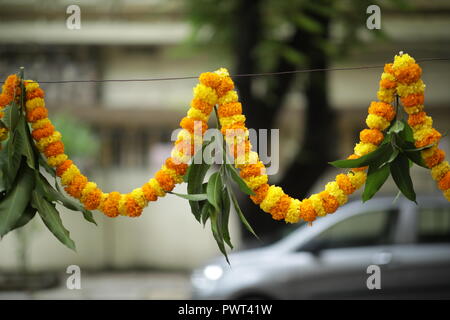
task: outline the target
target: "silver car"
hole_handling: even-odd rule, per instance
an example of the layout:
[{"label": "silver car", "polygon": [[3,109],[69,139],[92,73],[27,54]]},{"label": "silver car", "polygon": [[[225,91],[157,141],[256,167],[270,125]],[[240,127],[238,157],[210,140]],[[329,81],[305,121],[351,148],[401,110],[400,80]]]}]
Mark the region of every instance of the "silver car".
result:
[{"label": "silver car", "polygon": [[[390,197],[372,199],[364,204],[359,201],[352,202],[339,209],[336,213],[317,220],[311,228],[304,224],[297,227],[288,235],[272,245],[256,249],[238,252],[230,255],[231,266],[227,265],[223,257],[214,259],[202,267],[194,271],[191,278],[193,299],[333,299],[450,298],[450,204],[440,195],[418,198],[419,207],[408,200],[401,198],[394,202]],[[374,288],[372,282],[377,280],[379,285]]]}]

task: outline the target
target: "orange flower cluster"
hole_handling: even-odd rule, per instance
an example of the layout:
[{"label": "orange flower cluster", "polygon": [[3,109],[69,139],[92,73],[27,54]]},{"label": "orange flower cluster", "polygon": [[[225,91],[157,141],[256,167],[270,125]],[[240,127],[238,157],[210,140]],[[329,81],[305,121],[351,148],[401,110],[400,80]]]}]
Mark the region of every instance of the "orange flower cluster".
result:
[{"label": "orange flower cluster", "polygon": [[392,67],[392,73],[396,79],[397,85],[397,94],[401,99],[405,112],[409,113],[408,123],[412,128],[416,147],[420,148],[433,145],[431,148],[426,149],[421,152],[425,163],[431,170],[432,177],[437,181],[438,186],[443,192],[446,199],[450,201],[450,168],[449,164],[445,159],[445,152],[437,147],[442,136],[437,130],[432,127],[432,119],[423,111],[424,107],[424,92],[425,86],[420,78],[422,71],[420,67],[413,58],[406,54],[402,54],[395,57]]},{"label": "orange flower cluster", "polygon": [[[61,178],[61,182],[66,192],[73,197],[79,199],[88,210],[99,210],[109,217],[115,217],[122,215],[133,217],[140,216],[145,206],[151,201],[155,201],[173,189],[177,183],[182,182],[190,160],[194,153],[194,141],[196,137],[201,137],[206,130],[208,117],[218,100],[226,101],[233,105],[233,96],[226,95],[234,86],[224,70],[220,69],[214,73],[205,73],[200,76],[200,83],[194,89],[194,95],[187,116],[182,119],[180,124],[183,129],[179,134],[171,155],[155,176],[142,186],[127,194],[116,192],[105,193],[85,176],[80,171],[64,152],[64,145],[61,139],[61,135],[55,128],[48,117],[48,112],[44,100],[44,92],[35,81],[24,81],[26,92],[26,114],[28,122],[32,124],[32,136],[39,150],[46,156],[48,164],[56,169],[57,176]],[[0,101],[6,105],[12,100],[14,90],[10,90],[18,81],[15,76],[10,76],[4,86]]]},{"label": "orange flower cluster", "polygon": [[[15,96],[18,97],[20,94],[20,88],[17,76],[15,75],[9,75],[6,80],[2,86],[2,91],[0,95],[0,120],[4,117],[3,109],[9,104],[13,101]],[[8,135],[8,128],[0,127],[0,151],[2,147],[1,142],[7,139]]]}]

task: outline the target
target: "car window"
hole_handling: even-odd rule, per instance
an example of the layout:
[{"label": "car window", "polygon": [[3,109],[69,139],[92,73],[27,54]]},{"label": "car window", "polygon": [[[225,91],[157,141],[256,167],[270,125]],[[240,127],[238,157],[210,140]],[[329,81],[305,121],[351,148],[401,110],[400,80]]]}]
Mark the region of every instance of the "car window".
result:
[{"label": "car window", "polygon": [[385,244],[392,242],[393,231],[395,227],[395,223],[397,214],[397,210],[390,210],[381,211],[375,211],[367,212],[353,216],[347,219],[337,223],[320,234],[307,244],[301,250],[309,251],[339,248],[357,247],[368,246],[373,246]]},{"label": "car window", "polygon": [[419,210],[418,214],[417,235],[417,239],[419,243],[439,243],[441,242],[446,243],[450,243],[450,208],[423,208]]}]

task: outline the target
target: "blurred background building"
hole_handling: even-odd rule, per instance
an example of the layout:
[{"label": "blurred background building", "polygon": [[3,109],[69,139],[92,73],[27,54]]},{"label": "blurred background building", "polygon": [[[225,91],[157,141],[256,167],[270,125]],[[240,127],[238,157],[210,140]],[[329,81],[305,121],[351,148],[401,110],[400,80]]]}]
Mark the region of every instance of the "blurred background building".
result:
[{"label": "blurred background building", "polygon": [[[198,38],[202,49],[196,49],[191,39],[193,28],[184,1],[168,0],[60,1],[0,0],[0,74],[2,78],[24,66],[27,78],[41,81],[95,79],[126,79],[189,76],[224,66],[232,71],[236,70],[233,59],[226,53],[218,54],[206,48],[212,36],[205,30]],[[89,158],[80,153],[77,157],[85,172],[105,190],[127,192],[147,181],[169,154],[171,134],[186,111],[196,80],[179,81],[42,84],[47,96],[46,104],[52,114],[76,120],[94,133],[84,142],[96,144],[98,148]],[[204,228],[192,218],[187,201],[170,196],[150,205],[139,219],[120,218],[112,219],[96,214],[98,226],[87,224],[78,213],[64,212],[63,219],[77,245],[77,254],[64,247],[37,221],[26,227],[28,262],[32,270],[64,270],[67,265],[74,264],[91,269],[116,269],[163,268],[188,270],[210,257],[219,254],[208,228]],[[450,57],[450,4],[442,1],[412,1],[415,9],[405,10],[392,7],[382,8],[382,29],[387,38],[373,40],[364,23],[358,30],[364,45],[353,48],[345,58],[332,60],[330,67],[345,67],[381,65],[392,60],[393,55],[402,50],[418,58]],[[375,100],[381,68],[330,72],[328,86],[330,104],[335,112],[340,139],[334,143],[336,156],[343,157],[350,153],[361,129],[370,100]],[[435,120],[435,127],[444,132],[449,129],[450,75],[450,61],[423,62],[423,80],[427,84],[426,105]],[[284,101],[283,112],[277,115],[276,128],[281,128],[281,172],[273,181],[278,181],[294,156],[301,139],[298,133],[304,125],[305,98],[300,90],[292,90]],[[14,270],[20,262],[17,253],[21,238],[12,233],[0,241],[0,269]],[[75,3],[81,7],[81,30],[69,30],[66,26],[66,7]],[[433,190],[434,184],[426,170],[416,169],[413,175],[417,192]],[[241,233],[237,220],[232,220],[232,238],[239,248],[241,241]],[[311,191],[320,188],[336,171],[330,168],[317,182]],[[330,26],[332,39],[339,39],[341,24]],[[449,137],[442,139],[442,147],[449,154]],[[247,113],[259,106],[244,106]],[[392,193],[392,183],[382,189]],[[176,191],[183,192],[185,187],[180,185]],[[361,10],[363,20],[368,16]]]}]

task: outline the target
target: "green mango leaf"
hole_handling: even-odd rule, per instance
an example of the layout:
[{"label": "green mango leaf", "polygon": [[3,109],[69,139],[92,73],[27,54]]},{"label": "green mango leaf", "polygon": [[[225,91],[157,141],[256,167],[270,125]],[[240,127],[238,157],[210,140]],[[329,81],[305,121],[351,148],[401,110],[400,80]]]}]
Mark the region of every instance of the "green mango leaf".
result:
[{"label": "green mango leaf", "polygon": [[407,122],[403,121],[404,127],[398,134],[400,137],[401,138],[405,141],[413,143],[415,142],[412,129],[408,124]]},{"label": "green mango leaf", "polygon": [[188,200],[195,201],[200,201],[205,200],[207,199],[207,195],[206,193],[196,194],[183,194],[172,192],[169,193]]},{"label": "green mango leaf", "polygon": [[248,195],[254,195],[255,193],[249,188],[245,182],[240,176],[236,169],[230,164],[225,164],[225,168],[228,173],[234,181],[238,186],[240,190],[244,193]]},{"label": "green mango leaf", "polygon": [[357,159],[338,160],[328,163],[338,168],[357,168],[366,166],[376,162],[381,158],[385,156],[386,152],[392,149],[391,144],[381,144],[376,150],[365,155]]},{"label": "green mango leaf", "polygon": [[207,199],[210,204],[219,212],[221,211],[221,197],[222,191],[224,187],[219,172],[215,172],[210,176],[207,187]]},{"label": "green mango leaf", "polygon": [[34,187],[34,176],[33,171],[23,164],[18,173],[17,178],[12,187],[11,191],[7,193],[0,203],[0,237],[2,237],[10,231],[14,229],[28,205],[30,201],[31,193]]},{"label": "green mango leaf", "polygon": [[200,215],[203,226],[205,226],[207,220],[209,219],[211,210],[215,209],[214,208],[210,203],[206,201],[201,207],[201,213]]},{"label": "green mango leaf", "polygon": [[36,173],[36,189],[38,193],[44,196],[48,201],[53,202],[57,202],[65,207],[70,210],[75,211],[82,212],[83,216],[85,220],[94,224],[97,225],[97,224],[93,216],[92,212],[84,208],[82,205],[75,201],[66,197],[63,193],[55,179],[55,183],[57,190],[54,189],[43,175],[39,173]]},{"label": "green mango leaf", "polygon": [[389,174],[389,165],[385,165],[381,167],[373,167],[369,166],[366,183],[365,182],[365,187],[363,192],[362,197],[363,202],[370,200],[378,191],[388,178]]},{"label": "green mango leaf", "polygon": [[183,180],[186,184],[188,182],[190,170],[191,168],[191,164],[187,169],[185,175],[183,176]]},{"label": "green mango leaf", "polygon": [[[190,166],[188,178],[188,183],[187,190],[188,194],[202,194],[202,187],[203,181],[211,165],[203,162],[201,163],[196,163],[195,158],[193,162]],[[201,210],[200,205],[198,201],[189,201],[190,207],[191,207],[191,211],[196,219],[200,221]],[[201,153],[197,152],[194,158],[199,156],[202,157],[204,150],[210,142],[203,144]]]},{"label": "green mango leaf", "polygon": [[61,219],[59,214],[54,205],[45,198],[44,195],[39,193],[38,191],[34,190],[32,193],[32,201],[31,203],[34,208],[37,209],[40,216],[44,223],[47,227],[60,242],[69,248],[75,251],[75,245],[74,241],[70,237],[70,233],[64,226]]},{"label": "green mango leaf", "polygon": [[223,236],[222,236],[220,227],[218,225],[218,211],[216,211],[214,207],[211,207],[210,214],[210,223],[212,232],[218,246],[220,250],[225,257],[228,264],[229,264],[229,261],[224,242]]},{"label": "green mango leaf", "polygon": [[44,168],[44,170],[48,173],[53,177],[56,179],[56,170],[48,164],[46,160],[43,155],[39,153],[38,156],[39,165]]},{"label": "green mango leaf", "polygon": [[17,229],[20,228],[25,225],[33,219],[36,213],[36,209],[34,208],[29,204],[25,209],[13,229]]},{"label": "green mango leaf", "polygon": [[4,167],[4,171],[5,183],[6,191],[9,191],[13,184],[16,178],[19,168],[21,164],[21,155],[17,150],[20,145],[20,138],[16,139],[15,136],[16,136],[14,132],[10,132],[10,137],[6,145],[6,149],[7,159],[6,165]]},{"label": "green mango leaf", "polygon": [[398,187],[405,197],[412,201],[416,202],[416,196],[410,174],[409,160],[407,156],[403,154],[400,154],[395,161],[390,164],[390,171],[394,181]]},{"label": "green mango leaf", "polygon": [[389,134],[394,133],[398,133],[402,131],[405,127],[405,123],[399,120],[396,120],[392,126],[391,126],[387,132]]},{"label": "green mango leaf", "polygon": [[381,165],[377,167],[380,168],[386,165],[387,165],[395,160],[399,153],[399,150],[396,148],[392,148],[392,152],[387,160],[381,164]]},{"label": "green mango leaf", "polygon": [[228,193],[229,193],[230,199],[231,199],[235,210],[238,215],[239,218],[247,230],[251,233],[257,238],[259,239],[259,238],[253,229],[250,224],[245,217],[240,207],[236,197],[230,187],[226,188]]},{"label": "green mango leaf", "polygon": [[14,102],[11,102],[4,110],[4,123],[10,131],[10,132],[14,132],[18,123],[19,118],[20,114],[20,106]]},{"label": "green mango leaf", "polygon": [[223,238],[226,244],[233,250],[233,246],[231,242],[231,239],[229,231],[229,225],[230,209],[231,207],[229,195],[225,187],[224,189],[222,189],[221,201],[221,205],[222,209],[221,214],[219,215]]},{"label": "green mango leaf", "polygon": [[16,133],[18,138],[20,136],[21,143],[18,146],[18,152],[26,158],[28,166],[33,169],[35,169],[35,156],[32,145],[31,137],[29,133],[29,129],[27,124],[23,115],[19,116]]}]

